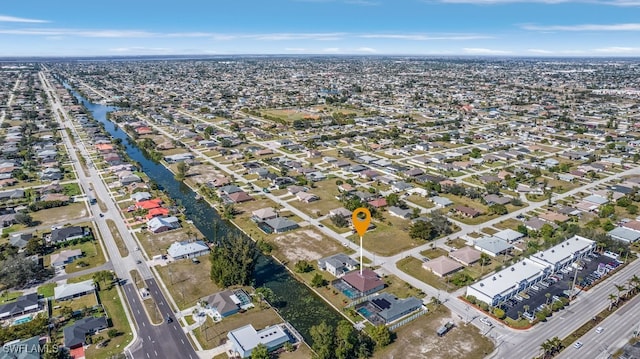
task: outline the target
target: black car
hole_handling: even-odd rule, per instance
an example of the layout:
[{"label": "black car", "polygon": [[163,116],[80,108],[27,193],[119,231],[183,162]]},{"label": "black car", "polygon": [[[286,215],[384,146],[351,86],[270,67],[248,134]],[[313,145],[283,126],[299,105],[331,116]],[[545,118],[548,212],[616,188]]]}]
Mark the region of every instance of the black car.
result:
[{"label": "black car", "polygon": [[169,316],[166,317],[166,322],[168,323],[172,323],[173,321],[173,319]]}]

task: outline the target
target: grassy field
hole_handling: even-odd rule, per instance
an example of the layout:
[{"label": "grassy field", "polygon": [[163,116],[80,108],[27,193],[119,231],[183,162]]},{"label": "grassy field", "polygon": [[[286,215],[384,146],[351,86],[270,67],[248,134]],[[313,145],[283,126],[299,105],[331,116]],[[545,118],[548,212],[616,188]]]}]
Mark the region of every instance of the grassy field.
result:
[{"label": "grassy field", "polygon": [[392,294],[399,298],[406,298],[412,296],[419,298],[424,297],[424,292],[403,281],[394,275],[389,275],[384,278],[384,280],[386,287],[384,291]]},{"label": "grassy field", "polygon": [[[390,256],[422,244],[421,242],[409,238],[408,229],[410,225],[410,221],[391,216],[387,214],[387,218],[384,222],[373,220],[377,228],[366,233],[363,239],[363,244],[364,248],[377,254],[384,256]],[[359,237],[356,233],[347,238],[355,243],[359,243]]]},{"label": "grassy field", "polygon": [[443,305],[437,308],[431,307],[429,313],[397,329],[397,339],[390,345],[374,353],[373,358],[379,359],[394,358],[416,359],[423,358],[454,359],[462,358],[469,359],[479,359],[483,358],[494,350],[494,346],[492,342],[481,334],[475,326],[460,324],[455,326],[449,333],[442,337],[436,336],[436,330],[445,322],[451,319],[451,314]]},{"label": "grassy field", "polygon": [[209,316],[203,325],[194,330],[194,334],[204,349],[210,349],[219,345],[228,338],[225,337],[229,331],[251,323],[257,331],[268,326],[283,322],[273,309],[267,308],[262,309],[258,306],[243,313],[235,314],[226,318],[219,322],[215,323]]},{"label": "grassy field", "polygon": [[[73,263],[68,264],[65,268],[65,272],[70,273],[74,273],[83,270],[96,267],[105,263],[105,257],[99,244],[95,241],[91,241],[63,248],[53,253],[58,253],[64,250],[69,250],[78,249],[82,250],[84,256],[75,260]],[[50,255],[46,257],[50,261]]]},{"label": "grassy field", "polygon": [[[52,315],[53,317],[61,315],[61,308],[64,307],[68,307],[75,311],[80,310],[87,307],[92,307],[98,304],[95,294],[89,294],[78,297],[68,300],[60,301],[54,300],[52,303],[53,308]],[[59,306],[60,308],[55,308]]]},{"label": "grassy field", "polygon": [[180,309],[185,309],[194,305],[200,299],[208,295],[218,292],[223,289],[216,286],[210,278],[210,256],[201,256],[199,259],[201,263],[195,264],[190,260],[181,260],[173,262],[165,266],[156,267],[169,291]]},{"label": "grassy field", "polygon": [[39,222],[39,225],[63,225],[72,220],[82,218],[88,215],[86,208],[85,203],[73,203],[62,207],[46,209],[31,213],[33,220]]},{"label": "grassy field", "polygon": [[[130,326],[126,318],[123,306],[119,298],[116,287],[111,287],[113,288],[101,290],[99,294],[101,301],[105,308],[107,313],[111,320],[114,328],[119,332],[119,336],[109,339],[108,343],[103,348],[98,348],[94,345],[88,347],[85,352],[86,358],[99,359],[105,359],[109,358],[114,354],[122,352],[124,348],[133,338]],[[98,335],[107,336],[103,333],[99,333]]]},{"label": "grassy field", "polygon": [[192,239],[197,236],[200,240],[204,237],[193,225],[185,222],[181,222],[182,228],[161,233],[155,234],[145,230],[136,233],[137,236],[141,244],[149,257],[153,257],[155,255],[166,254],[166,251],[173,242],[183,240]]},{"label": "grassy field", "polygon": [[416,194],[413,194],[405,198],[406,200],[413,203],[425,208],[433,208],[435,205],[431,201],[424,197]]},{"label": "grassy field", "polygon": [[110,219],[107,219],[106,222],[108,226],[114,240],[121,256],[126,257],[129,253],[127,248],[120,234],[114,221]]},{"label": "grassy field", "polygon": [[448,291],[456,289],[453,285],[447,283],[441,278],[429,272],[422,267],[423,262],[413,257],[407,257],[397,262],[397,267],[404,272],[425,283],[435,288],[443,290]]}]

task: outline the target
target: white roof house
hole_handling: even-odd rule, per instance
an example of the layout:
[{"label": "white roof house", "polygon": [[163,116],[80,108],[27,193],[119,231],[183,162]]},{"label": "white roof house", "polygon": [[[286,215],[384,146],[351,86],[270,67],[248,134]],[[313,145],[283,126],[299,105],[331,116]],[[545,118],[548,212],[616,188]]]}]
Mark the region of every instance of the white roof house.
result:
[{"label": "white roof house", "polygon": [[90,279],[82,282],[67,284],[63,284],[58,286],[54,288],[54,300],[64,300],[69,299],[87,294],[91,292],[95,291],[94,281]]},{"label": "white roof house", "polygon": [[167,251],[169,256],[170,256],[174,259],[193,258],[206,254],[211,250],[203,241],[186,242],[182,242],[175,242],[169,247]]},{"label": "white roof house", "polygon": [[521,291],[546,277],[549,273],[544,266],[527,258],[525,259],[467,287],[466,294],[476,297],[477,299],[490,305],[496,305],[505,300],[514,296]]},{"label": "white roof house", "polygon": [[233,350],[239,354],[243,358],[250,357],[253,349],[260,344],[264,344],[270,352],[280,347],[290,340],[288,336],[280,326],[276,325],[258,331],[250,324],[247,325],[231,331],[227,335],[233,346]]},{"label": "white roof house", "polygon": [[640,239],[640,232],[624,227],[616,227],[616,228],[608,232],[608,235],[614,239],[632,243]]},{"label": "white roof house", "polygon": [[596,243],[595,241],[576,235],[569,239],[560,243],[553,247],[535,254],[530,257],[530,259],[540,264],[549,268],[553,271],[556,271],[572,263],[577,259],[594,250]]}]

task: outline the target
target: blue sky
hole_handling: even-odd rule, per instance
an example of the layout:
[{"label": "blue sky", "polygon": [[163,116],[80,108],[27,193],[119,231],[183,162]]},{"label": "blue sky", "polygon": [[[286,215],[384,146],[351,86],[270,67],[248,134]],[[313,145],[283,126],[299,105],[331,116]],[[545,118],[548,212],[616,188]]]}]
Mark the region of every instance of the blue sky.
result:
[{"label": "blue sky", "polygon": [[67,56],[205,54],[351,54],[538,56],[640,56],[640,0],[183,0],[177,1],[155,0],[126,0],[94,1],[58,0],[52,1],[4,1],[0,10],[0,56]]}]

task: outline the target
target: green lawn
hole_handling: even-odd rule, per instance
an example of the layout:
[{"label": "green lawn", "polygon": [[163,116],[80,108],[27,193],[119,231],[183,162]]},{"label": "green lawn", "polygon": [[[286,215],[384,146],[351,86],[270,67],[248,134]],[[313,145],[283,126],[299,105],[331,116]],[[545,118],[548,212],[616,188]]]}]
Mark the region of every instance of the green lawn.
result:
[{"label": "green lawn", "polygon": [[435,288],[443,290],[448,291],[456,289],[452,284],[448,284],[445,280],[431,273],[423,268],[422,265],[423,262],[413,257],[407,257],[397,262],[397,267],[404,272],[425,283]]},{"label": "green lawn", "polygon": [[8,302],[10,302],[14,300],[22,295],[22,292],[19,291],[15,292],[6,292],[6,291],[1,294],[0,295],[0,304],[4,304]]},{"label": "green lawn", "polygon": [[[126,318],[123,306],[118,295],[115,285],[113,288],[101,290],[99,294],[101,301],[105,308],[107,313],[111,320],[114,328],[118,331],[119,335],[110,339],[106,346],[98,349],[95,345],[90,346],[86,351],[86,358],[99,359],[106,359],[117,353],[121,353],[124,349],[131,341],[133,337],[130,326]],[[106,337],[106,333],[97,334]]]},{"label": "green lawn", "polygon": [[185,309],[194,305],[199,299],[222,290],[210,279],[210,256],[201,256],[199,259],[201,263],[195,264],[190,260],[179,260],[171,263],[166,266],[161,266],[157,267],[163,281],[180,309]]},{"label": "green lawn", "polygon": [[[377,254],[384,256],[390,256],[414,247],[424,243],[423,242],[411,239],[408,232],[411,221],[398,218],[385,213],[385,221],[372,220],[377,228],[366,233],[363,238],[363,244],[364,248]],[[347,238],[354,243],[359,243],[360,238],[356,233]]]},{"label": "green lawn", "polygon": [[[62,248],[55,251],[54,253],[59,253],[64,250],[81,249],[84,255],[83,257],[77,259],[65,267],[65,272],[70,273],[74,273],[83,270],[96,267],[105,263],[105,258],[101,248],[97,241],[91,241],[63,248]],[[47,260],[50,261],[51,254],[50,256],[49,254]]]},{"label": "green lawn", "polygon": [[48,283],[43,285],[42,285],[37,288],[37,293],[45,298],[52,297],[54,296],[54,288],[55,288],[57,284],[55,283]]},{"label": "green lawn", "polygon": [[30,213],[34,221],[40,222],[40,225],[51,225],[66,224],[68,221],[81,218],[87,216],[87,210],[84,202],[80,202],[76,203],[72,203],[66,206],[41,210],[36,212]]}]

